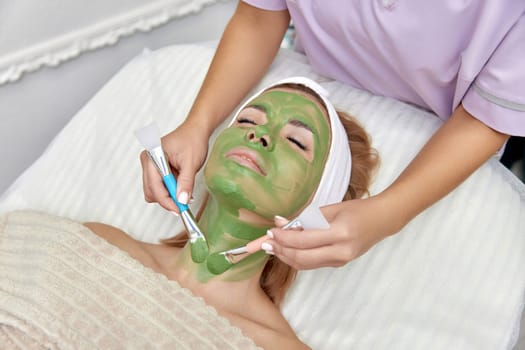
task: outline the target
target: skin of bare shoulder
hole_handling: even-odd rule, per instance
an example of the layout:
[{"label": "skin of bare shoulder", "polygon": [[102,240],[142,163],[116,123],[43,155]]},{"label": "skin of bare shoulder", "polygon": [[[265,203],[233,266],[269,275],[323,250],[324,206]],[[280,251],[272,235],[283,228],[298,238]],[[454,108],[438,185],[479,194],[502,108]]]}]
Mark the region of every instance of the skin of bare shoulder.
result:
[{"label": "skin of bare shoulder", "polygon": [[261,313],[255,319],[238,315],[229,314],[225,315],[231,322],[234,325],[242,329],[244,333],[250,337],[256,344],[264,349],[295,349],[299,350],[310,349],[308,346],[301,342],[274,304],[269,301],[272,305],[260,305],[264,310],[261,316],[266,316],[263,321],[260,319]]},{"label": "skin of bare shoulder", "polygon": [[140,262],[144,265],[152,269],[157,272],[161,272],[161,268],[155,259],[145,247],[143,242],[138,241],[120,229],[110,225],[96,222],[87,222],[83,224],[94,233],[105,240],[109,243],[128,253],[132,257]]}]

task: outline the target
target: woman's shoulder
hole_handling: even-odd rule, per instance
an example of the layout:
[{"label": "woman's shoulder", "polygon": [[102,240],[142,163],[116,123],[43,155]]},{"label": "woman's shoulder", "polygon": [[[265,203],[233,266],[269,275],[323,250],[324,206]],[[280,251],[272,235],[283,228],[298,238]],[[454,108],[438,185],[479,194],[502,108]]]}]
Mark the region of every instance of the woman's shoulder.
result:
[{"label": "woman's shoulder", "polygon": [[119,228],[106,224],[98,222],[87,222],[82,224],[96,235],[102,238],[112,245],[129,254],[133,258],[137,260],[144,265],[158,272],[159,267],[152,251],[154,245],[145,243],[135,239],[124,231]]},{"label": "woman's shoulder", "polygon": [[310,349],[307,345],[300,341],[300,339],[293,333],[285,333],[281,331],[273,329],[265,328],[261,328],[257,333],[259,334],[255,337],[252,337],[254,341],[265,349],[276,349],[299,350],[305,350]]},{"label": "woman's shoulder", "polygon": [[296,335],[294,331],[283,316],[278,307],[266,297],[263,302],[259,302],[251,301],[251,306],[246,308],[242,313],[230,314],[227,317],[232,323],[242,329],[245,334],[254,340],[255,343],[265,349],[310,349]]},{"label": "woman's shoulder", "polygon": [[271,326],[265,323],[261,323],[256,320],[250,320],[244,319],[236,322],[247,336],[248,336],[259,346],[265,349],[288,349],[292,350],[295,349],[300,350],[311,349],[300,340],[293,331],[286,328],[290,327],[284,319],[284,324],[280,322],[271,325]]}]

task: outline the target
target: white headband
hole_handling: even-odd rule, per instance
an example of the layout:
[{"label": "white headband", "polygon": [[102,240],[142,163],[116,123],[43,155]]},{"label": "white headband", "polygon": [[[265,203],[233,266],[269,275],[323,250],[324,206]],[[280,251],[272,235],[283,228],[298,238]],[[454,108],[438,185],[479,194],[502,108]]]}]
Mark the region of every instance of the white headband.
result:
[{"label": "white headband", "polygon": [[291,77],[279,81],[261,90],[250,98],[238,109],[230,123],[230,125],[236,120],[238,115],[246,106],[251,101],[266,91],[275,86],[283,84],[297,84],[302,85],[316,92],[322,100],[328,112],[331,128],[331,142],[328,156],[320,182],[310,206],[319,208],[319,207],[340,202],[347,191],[349,184],[351,172],[351,154],[346,132],[333,105],[327,98],[329,94],[325,89],[316,82],[306,77]]}]

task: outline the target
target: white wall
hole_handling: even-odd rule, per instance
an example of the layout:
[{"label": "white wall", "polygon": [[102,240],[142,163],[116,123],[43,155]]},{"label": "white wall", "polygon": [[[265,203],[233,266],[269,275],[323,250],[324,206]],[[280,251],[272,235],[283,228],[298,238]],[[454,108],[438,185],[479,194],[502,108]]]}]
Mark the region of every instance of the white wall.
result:
[{"label": "white wall", "polygon": [[144,47],[154,49],[173,44],[217,40],[222,32],[236,5],[237,1],[226,1],[207,6],[200,13],[174,20],[149,32],[133,34],[118,41],[116,45],[87,52],[54,68],[45,67],[24,75],[16,82],[0,85],[0,194],[41,154],[52,139],[74,114],[95,94],[97,90],[129,60],[141,52]]}]

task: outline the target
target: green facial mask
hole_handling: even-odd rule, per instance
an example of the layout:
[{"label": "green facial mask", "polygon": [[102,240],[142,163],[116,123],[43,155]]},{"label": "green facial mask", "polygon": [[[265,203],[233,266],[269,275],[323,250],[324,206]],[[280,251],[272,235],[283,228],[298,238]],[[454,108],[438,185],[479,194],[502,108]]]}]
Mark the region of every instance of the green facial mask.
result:
[{"label": "green facial mask", "polygon": [[[224,206],[232,211],[243,207],[271,221],[276,213],[288,217],[295,215],[304,207],[317,187],[321,177],[328,150],[330,137],[329,122],[317,104],[302,94],[278,90],[270,90],[259,96],[248,105],[264,110],[266,114],[266,123],[257,125],[249,124],[236,124],[220,133],[213,147],[205,169],[205,179],[211,194]],[[293,121],[298,121],[309,127],[313,132],[313,160],[306,159],[300,149],[287,138],[286,128],[294,128],[289,124]],[[226,156],[230,152],[236,149],[246,149],[256,154],[258,162],[266,174],[264,176]],[[269,141],[266,146],[257,139],[266,135]],[[248,134],[251,132],[256,135],[254,140],[250,140]]]},{"label": "green facial mask", "polygon": [[[275,89],[267,91],[249,103],[247,108],[256,108],[264,116],[263,121],[259,120],[255,123],[236,122],[217,137],[205,167],[205,179],[210,195],[209,200],[199,224],[206,234],[210,247],[210,253],[218,252],[241,246],[265,234],[266,230],[273,225],[273,217],[277,214],[287,217],[295,216],[306,206],[318,186],[327,156],[330,142],[330,132],[329,121],[319,106],[308,97],[300,93]],[[228,272],[229,279],[242,279],[250,277],[266,262],[267,255],[260,251],[232,267]],[[307,127],[311,131],[308,155],[290,139],[299,133],[304,136]],[[266,220],[267,224],[257,224],[239,220],[239,209],[244,209]],[[256,161],[263,174],[255,170],[241,157],[231,157],[239,150],[250,153],[256,157]],[[203,263],[196,267],[199,280],[206,281],[214,276]]]}]

